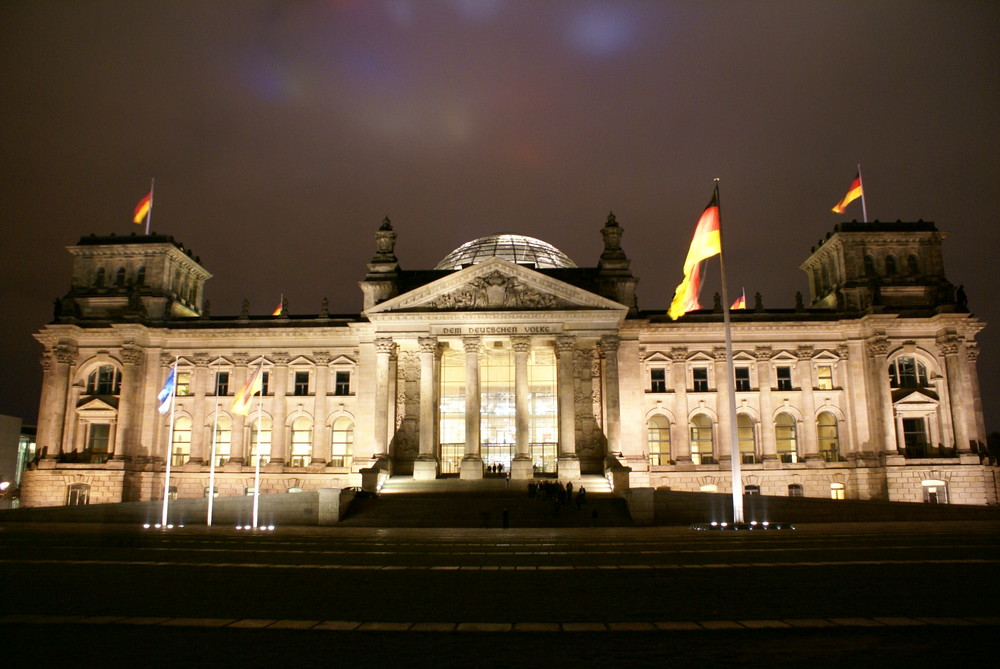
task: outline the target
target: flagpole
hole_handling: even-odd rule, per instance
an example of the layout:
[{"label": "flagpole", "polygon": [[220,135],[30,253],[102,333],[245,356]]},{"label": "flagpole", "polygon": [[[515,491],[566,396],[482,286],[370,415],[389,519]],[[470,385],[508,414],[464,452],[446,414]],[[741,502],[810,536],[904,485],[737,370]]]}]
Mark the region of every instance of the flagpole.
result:
[{"label": "flagpole", "polygon": [[863,222],[867,224],[867,214],[865,198],[865,190],[863,186],[863,181],[861,173],[860,163],[858,163],[857,168],[859,184],[861,187],[861,199],[863,211]]},{"label": "flagpole", "polygon": [[[255,530],[258,526],[259,504],[260,461],[261,459],[260,446],[263,414],[262,403],[264,389],[262,382],[261,391],[259,395],[258,424],[256,432],[256,446],[254,450],[256,454],[253,503],[252,514],[252,525]],[[263,360],[260,361],[261,368],[263,364]],[[263,374],[262,369],[259,373]]]},{"label": "flagpole", "polygon": [[730,305],[727,294],[722,235],[721,202],[719,198],[719,180],[715,178],[715,199],[719,212],[719,240],[720,250],[719,254],[724,322],[726,367],[730,421],[730,453],[732,477],[733,523],[744,523],[742,480],[741,473],[741,454],[739,449],[738,428],[736,412],[735,381],[730,316]]},{"label": "flagpole", "polygon": [[150,228],[151,214],[154,198],[155,178],[151,178],[150,201],[149,206],[147,210],[145,230],[145,235],[149,236],[150,232]]},{"label": "flagpole", "polygon": [[168,433],[165,475],[164,484],[164,491],[162,509],[161,525],[165,528],[167,524],[169,500],[169,486],[171,470],[172,452],[172,441],[174,432],[175,418],[177,380],[177,365],[179,357],[175,355],[175,361],[173,366],[174,380],[173,388],[171,390],[171,404],[170,423]]},{"label": "flagpole", "polygon": [[215,384],[216,406],[213,423],[212,442],[210,460],[209,495],[207,506],[207,515],[206,526],[212,526],[215,489],[215,475],[217,444],[217,436],[218,420],[220,408],[218,377],[216,372]]}]

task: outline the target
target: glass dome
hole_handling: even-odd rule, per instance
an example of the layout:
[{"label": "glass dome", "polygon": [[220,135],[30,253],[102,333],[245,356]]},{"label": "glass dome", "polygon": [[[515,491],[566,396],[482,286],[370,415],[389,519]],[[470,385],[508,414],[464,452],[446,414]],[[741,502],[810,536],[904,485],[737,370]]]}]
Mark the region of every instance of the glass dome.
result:
[{"label": "glass dome", "polygon": [[466,266],[479,263],[493,257],[499,257],[518,264],[533,265],[537,269],[556,268],[573,268],[578,267],[568,256],[547,242],[525,235],[501,233],[487,236],[466,243],[454,250],[435,266],[436,270],[460,269]]}]

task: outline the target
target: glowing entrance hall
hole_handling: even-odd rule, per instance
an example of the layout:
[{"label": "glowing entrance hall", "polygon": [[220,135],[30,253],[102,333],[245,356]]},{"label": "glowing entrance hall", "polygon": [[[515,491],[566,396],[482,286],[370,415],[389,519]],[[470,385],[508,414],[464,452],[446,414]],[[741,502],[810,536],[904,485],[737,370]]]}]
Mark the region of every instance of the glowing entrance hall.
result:
[{"label": "glowing entrance hall", "polygon": [[[480,342],[473,338],[445,343],[441,351],[439,421],[441,474],[461,473],[463,459],[478,470],[482,466],[489,471],[512,472],[517,478],[555,472],[558,443],[558,401],[556,389],[556,357],[551,344],[533,344],[528,336]],[[466,412],[474,409],[478,395],[479,440],[467,440],[467,434],[473,434],[477,417]],[[468,379],[479,379],[478,394]]]}]

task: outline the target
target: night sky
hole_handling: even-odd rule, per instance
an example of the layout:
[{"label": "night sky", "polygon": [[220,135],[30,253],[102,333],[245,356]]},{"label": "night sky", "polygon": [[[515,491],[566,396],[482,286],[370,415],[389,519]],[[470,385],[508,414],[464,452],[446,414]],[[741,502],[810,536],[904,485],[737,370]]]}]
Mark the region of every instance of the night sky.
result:
[{"label": "night sky", "polygon": [[[951,283],[965,285],[972,311],[987,322],[979,365],[989,430],[1000,429],[1000,293],[995,289],[1000,228],[1000,2],[849,1],[681,2],[454,0],[62,2],[31,1],[0,4],[0,220],[3,226],[0,412],[35,421],[41,377],[40,346],[31,335],[52,318],[52,301],[70,288],[71,257],[63,248],[85,235],[142,232],[131,220],[132,209],[156,178],[152,229],[180,240],[214,275],[205,289],[214,316],[236,315],[245,296],[254,314],[271,313],[283,293],[292,313],[317,313],[325,295],[332,313],[358,313],[365,265],[375,251],[374,232],[387,214],[399,236],[396,251],[403,269],[429,268],[464,241],[495,232],[518,232],[549,241],[582,266],[595,266],[602,249],[600,228],[611,209],[625,230],[623,244],[638,278],[639,309],[666,311],[697,219],[719,177],[729,291],[762,292],[764,307],[789,308],[808,285],[799,265],[836,222],[863,218],[858,200],[842,216],[830,212],[862,165],[869,220],[930,220],[946,231],[945,262]],[[709,269],[703,303],[718,289],[717,265]]]}]

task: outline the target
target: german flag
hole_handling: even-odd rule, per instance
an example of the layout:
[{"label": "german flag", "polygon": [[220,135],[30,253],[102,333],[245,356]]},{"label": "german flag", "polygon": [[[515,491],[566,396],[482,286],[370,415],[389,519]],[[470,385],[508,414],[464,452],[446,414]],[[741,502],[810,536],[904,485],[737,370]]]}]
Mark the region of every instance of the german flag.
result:
[{"label": "german flag", "polygon": [[859,171],[851,184],[844,198],[833,207],[832,211],[839,214],[844,213],[846,206],[863,195],[862,183]]},{"label": "german flag", "polygon": [[698,294],[700,287],[700,274],[699,263],[721,253],[720,216],[717,189],[713,194],[712,198],[699,219],[684,265],[684,278],[677,288],[668,313],[669,317],[674,320],[687,312],[699,309]]},{"label": "german flag", "polygon": [[141,224],[151,208],[153,193],[151,191],[141,199],[135,208],[133,220],[134,223]]}]

